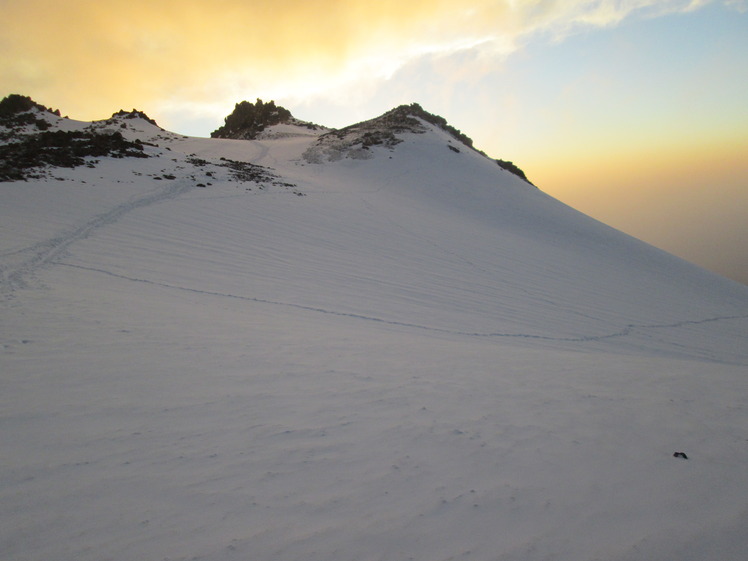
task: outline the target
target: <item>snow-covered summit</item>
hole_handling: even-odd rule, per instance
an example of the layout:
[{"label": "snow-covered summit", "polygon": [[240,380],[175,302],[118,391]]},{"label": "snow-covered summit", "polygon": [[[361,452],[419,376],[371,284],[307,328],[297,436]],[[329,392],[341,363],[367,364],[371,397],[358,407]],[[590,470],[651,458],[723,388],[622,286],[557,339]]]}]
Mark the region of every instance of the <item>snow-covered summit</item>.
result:
[{"label": "snow-covered summit", "polygon": [[[543,193],[471,147],[442,122],[406,105],[371,121],[334,132],[301,128],[290,121],[267,124],[253,139],[191,138],[169,133],[134,112],[91,123],[63,119],[37,107],[20,112],[50,121],[46,131],[29,122],[0,141],[0,163],[25,177],[0,180],[0,506],[0,557],[7,561],[170,559],[321,561],[380,560],[569,561],[698,560],[743,561],[747,547],[748,288],[698,268],[593,220]],[[316,148],[319,164],[301,156]],[[348,157],[355,149],[370,153],[368,158]]]},{"label": "snow-covered summit", "polygon": [[[331,130],[320,135],[303,154],[304,159],[311,163],[321,163],[327,161],[338,161],[342,159],[369,159],[375,156],[375,148],[383,148],[391,152],[395,147],[414,135],[422,135],[430,132],[440,137],[443,145],[450,150],[457,153],[463,150],[476,152],[487,158],[486,154],[476,149],[471,138],[449,124],[445,118],[425,111],[419,104],[413,103],[408,105],[401,105],[386,112],[378,117],[338,129]],[[523,171],[511,162],[500,160],[494,160],[500,167],[516,175],[529,183]]]},{"label": "snow-covered summit", "polygon": [[336,161],[344,158],[359,159],[368,159],[373,157],[372,147],[382,147],[392,151],[394,147],[402,142],[407,135],[426,133],[431,128],[446,132],[451,139],[466,147],[472,148],[472,140],[447,124],[446,120],[426,112],[417,103],[399,106],[378,117],[342,128],[329,131],[321,135],[304,154],[304,158],[311,163],[320,163],[324,161]]}]

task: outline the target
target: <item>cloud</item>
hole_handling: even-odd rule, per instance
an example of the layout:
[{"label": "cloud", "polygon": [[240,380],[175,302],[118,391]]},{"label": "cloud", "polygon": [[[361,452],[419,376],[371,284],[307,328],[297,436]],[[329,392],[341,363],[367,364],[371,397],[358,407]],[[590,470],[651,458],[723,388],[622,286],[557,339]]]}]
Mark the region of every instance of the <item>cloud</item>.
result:
[{"label": "cloud", "polygon": [[438,57],[467,49],[477,49],[486,57],[501,58],[516,51],[529,36],[543,33],[559,39],[580,28],[615,25],[632,14],[648,15],[693,10],[710,0],[473,0],[462,2],[439,0],[377,0],[321,0],[313,3],[306,0],[123,0],[50,2],[46,0],[4,0],[0,34],[0,83],[13,92],[34,96],[40,102],[60,106],[63,112],[82,119],[103,118],[124,104],[137,104],[145,110],[155,104],[171,104],[216,111],[217,104],[242,99],[263,91],[279,97],[321,95],[389,77],[410,62],[423,56]]}]

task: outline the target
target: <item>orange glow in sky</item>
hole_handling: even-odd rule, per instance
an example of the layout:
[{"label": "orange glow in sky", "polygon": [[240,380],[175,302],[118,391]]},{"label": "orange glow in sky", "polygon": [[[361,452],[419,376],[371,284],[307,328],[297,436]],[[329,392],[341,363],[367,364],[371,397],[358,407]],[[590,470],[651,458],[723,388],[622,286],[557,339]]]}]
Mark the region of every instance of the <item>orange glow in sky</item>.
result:
[{"label": "orange glow in sky", "polygon": [[515,161],[543,191],[645,241],[748,284],[748,104],[748,5],[745,0],[501,0],[376,0],[127,0],[0,0],[0,96],[18,92],[80,120],[103,119],[120,108],[144,110],[164,127],[185,134],[208,136],[240,100],[273,99],[300,118],[329,126],[343,126],[378,115],[400,103],[418,102],[428,111],[442,115],[492,157]]}]

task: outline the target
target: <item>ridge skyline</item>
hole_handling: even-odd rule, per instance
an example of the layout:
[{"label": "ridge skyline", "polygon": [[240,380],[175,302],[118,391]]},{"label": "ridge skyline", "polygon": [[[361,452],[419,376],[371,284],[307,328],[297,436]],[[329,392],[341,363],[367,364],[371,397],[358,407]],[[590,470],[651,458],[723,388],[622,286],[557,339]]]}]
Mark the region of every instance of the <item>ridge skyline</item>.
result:
[{"label": "ridge skyline", "polygon": [[[378,116],[369,118],[355,123],[351,125],[344,126],[340,128],[331,128],[324,125],[319,125],[292,117],[294,119],[300,123],[304,123],[311,127],[321,127],[330,131],[339,131],[353,128],[353,127],[376,120],[399,108],[410,107],[415,106],[422,110],[421,105],[416,102],[412,102],[409,104],[400,104],[384,112]],[[705,267],[711,270],[738,282],[748,285],[748,280],[743,279],[743,277],[739,275],[737,277],[730,275],[727,271],[709,266],[709,262],[706,263],[695,260],[691,256],[669,250],[670,252],[675,254],[690,261]],[[526,176],[523,170],[513,162],[509,160],[505,160],[497,157],[494,161],[500,166],[515,174],[534,185]],[[461,134],[464,137],[461,141],[474,150],[477,150],[488,157],[482,150],[479,150],[473,146],[473,140],[466,135],[463,135],[459,129],[452,127],[444,117],[423,111],[428,115],[435,117],[441,120],[443,124],[453,129],[453,132],[457,134],[458,138]],[[235,108],[242,104],[251,104],[249,101],[237,102]],[[211,133],[211,135],[216,133],[221,130],[222,126],[220,126]],[[643,237],[639,239],[643,239],[649,243],[653,243],[653,240]],[[17,95],[20,97],[27,97],[31,99],[29,96],[25,96],[21,94],[8,94],[11,95]],[[91,123],[105,121],[106,119],[90,121]],[[37,104],[43,108],[52,111],[52,110],[41,104]],[[224,124],[226,119],[230,117],[233,113],[229,113],[224,119]],[[65,118],[76,120],[76,119],[65,114]],[[610,223],[620,229],[620,225],[618,225],[614,222]],[[138,109],[134,109],[129,112],[140,112]],[[119,113],[126,112],[123,108],[119,112]],[[633,204],[634,199],[632,198],[630,204]],[[197,138],[207,138],[207,136],[203,137],[194,137]],[[257,101],[261,101],[261,99],[257,97]],[[33,104],[38,102],[32,100]],[[267,103],[274,103],[274,100]],[[54,111],[59,113],[59,109]],[[600,219],[593,213],[592,215]],[[607,222],[604,218],[602,222]],[[117,115],[115,112],[112,116]],[[666,247],[662,249],[668,250]],[[287,109],[283,108],[284,110],[288,111]],[[84,122],[90,122],[88,121],[81,121]]]},{"label": "ridge skyline", "polygon": [[254,140],[188,137],[162,129],[143,113],[121,112],[106,120],[83,123],[38,110],[3,121],[1,150],[29,156],[26,181],[0,181],[0,339],[2,471],[0,553],[5,561],[171,559],[327,561],[362,559],[533,561],[539,556],[557,561],[711,559],[743,561],[748,493],[748,449],[745,445],[748,288],[646,244],[571,208],[459,142],[451,132],[428,120],[391,115],[390,130],[371,122],[329,134],[292,123],[270,125]]}]

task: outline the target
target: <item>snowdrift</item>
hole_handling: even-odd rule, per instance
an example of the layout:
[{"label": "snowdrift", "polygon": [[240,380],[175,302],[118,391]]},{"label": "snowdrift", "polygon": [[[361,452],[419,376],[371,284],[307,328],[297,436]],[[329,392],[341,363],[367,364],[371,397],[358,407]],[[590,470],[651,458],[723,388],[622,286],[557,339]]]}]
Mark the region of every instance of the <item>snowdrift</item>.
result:
[{"label": "snowdrift", "polygon": [[292,120],[265,127],[257,140],[187,138],[164,130],[139,111],[92,123],[74,121],[34,106],[25,118],[4,124],[3,145],[25,142],[46,131],[86,132],[89,138],[117,133],[139,153],[83,154],[77,166],[31,166],[25,180],[0,182],[0,286],[2,298],[1,553],[6,560],[164,559],[439,560],[743,559],[748,519],[748,288],[698,268],[597,222],[560,203],[473,148],[461,133],[411,107],[336,132]]}]

